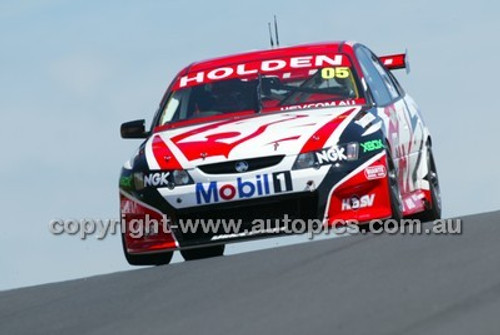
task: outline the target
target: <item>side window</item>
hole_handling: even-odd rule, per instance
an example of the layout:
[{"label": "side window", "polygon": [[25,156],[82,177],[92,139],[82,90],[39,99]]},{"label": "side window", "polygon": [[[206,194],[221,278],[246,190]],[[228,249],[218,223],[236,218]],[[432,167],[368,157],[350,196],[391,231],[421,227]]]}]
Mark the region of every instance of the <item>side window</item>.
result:
[{"label": "side window", "polygon": [[387,71],[381,64],[379,60],[374,54],[370,52],[371,58],[372,61],[376,69],[382,78],[388,90],[391,97],[391,101],[399,97],[399,93],[392,80],[391,80]]},{"label": "side window", "polygon": [[360,64],[368,85],[374,97],[376,103],[383,106],[389,104],[393,99],[393,98],[377,69],[371,57],[371,53],[364,47],[358,47],[356,50],[356,55]]},{"label": "side window", "polygon": [[394,74],[389,71],[387,71],[388,74],[391,80],[391,81],[396,88],[400,96],[404,96],[405,94],[405,93],[402,87],[394,75]]}]

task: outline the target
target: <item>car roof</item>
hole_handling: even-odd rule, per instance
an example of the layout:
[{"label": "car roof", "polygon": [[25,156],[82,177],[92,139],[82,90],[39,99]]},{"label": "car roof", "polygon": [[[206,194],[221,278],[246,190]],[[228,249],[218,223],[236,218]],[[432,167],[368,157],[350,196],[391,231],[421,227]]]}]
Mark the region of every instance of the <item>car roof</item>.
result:
[{"label": "car roof", "polygon": [[[345,41],[336,41],[334,42],[330,42],[314,43],[285,47],[263,50],[258,50],[209,59],[193,63],[185,69],[185,72],[195,72],[224,66],[229,64],[244,63],[265,59],[269,59],[290,56],[305,55],[328,52],[331,53],[338,53]],[[353,45],[350,41],[349,44]]]}]

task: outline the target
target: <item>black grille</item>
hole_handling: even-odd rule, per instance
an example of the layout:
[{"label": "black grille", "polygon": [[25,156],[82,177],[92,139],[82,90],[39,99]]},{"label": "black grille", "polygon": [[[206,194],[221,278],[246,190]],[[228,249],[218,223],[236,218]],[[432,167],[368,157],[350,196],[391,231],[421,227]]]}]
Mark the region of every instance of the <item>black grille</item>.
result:
[{"label": "black grille", "polygon": [[244,161],[248,164],[248,171],[252,171],[269,167],[279,164],[285,156],[283,155],[275,155],[277,156],[272,156],[257,158],[230,161],[226,162],[202,165],[198,166],[199,169],[208,174],[225,174],[238,173],[235,167],[236,163]]},{"label": "black grille", "polygon": [[[191,219],[192,220],[200,219],[205,220],[241,220],[242,224],[241,229],[251,228],[252,222],[257,219],[266,220],[272,220],[273,224],[276,222],[281,222],[286,214],[290,220],[299,219],[305,220],[317,217],[317,197],[316,193],[307,193],[300,196],[294,195],[286,198],[280,197],[279,201],[267,199],[249,200],[216,205],[205,206],[205,208],[191,210],[178,213],[177,218],[183,220]],[[204,240],[209,238],[212,234],[208,234],[200,232],[182,235],[182,240],[186,241],[199,239]],[[220,231],[215,234],[222,234],[224,231]]]}]

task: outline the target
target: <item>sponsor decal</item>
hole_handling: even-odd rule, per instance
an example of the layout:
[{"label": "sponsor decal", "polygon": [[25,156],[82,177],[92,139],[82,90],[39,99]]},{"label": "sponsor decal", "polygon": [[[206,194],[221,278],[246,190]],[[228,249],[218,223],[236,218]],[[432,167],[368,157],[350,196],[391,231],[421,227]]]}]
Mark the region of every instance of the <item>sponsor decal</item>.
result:
[{"label": "sponsor decal", "polygon": [[405,197],[406,210],[412,210],[416,208],[421,204],[423,203],[423,198],[425,198],[425,196],[423,193],[419,193],[415,194],[415,193],[410,196],[406,198]]},{"label": "sponsor decal", "polygon": [[128,188],[132,188],[133,184],[133,178],[131,175],[127,177],[121,177],[119,181],[119,186],[121,187]]},{"label": "sponsor decal", "polygon": [[354,196],[350,198],[348,198],[342,199],[342,203],[341,208],[342,211],[353,210],[370,207],[373,206],[374,201],[375,197],[375,194],[368,194],[370,195],[365,195],[360,197]]},{"label": "sponsor decal", "polygon": [[215,181],[208,183],[196,183],[196,198],[197,204],[207,204],[240,199],[248,199],[256,197],[292,191],[292,183],[291,176],[289,171],[284,171],[270,174],[257,175],[253,178],[245,179],[240,177],[236,178],[236,182],[222,183]]},{"label": "sponsor decal", "polygon": [[374,165],[376,166],[371,166],[366,168],[364,171],[365,177],[369,180],[381,179],[386,177],[387,173],[386,169],[384,165]]},{"label": "sponsor decal", "polygon": [[381,139],[375,139],[377,140],[373,140],[365,142],[360,144],[363,149],[363,151],[364,153],[373,151],[378,150],[384,148],[384,145]]},{"label": "sponsor decal", "polygon": [[412,198],[409,198],[405,199],[406,206],[408,210],[411,210],[415,208],[416,206]]},{"label": "sponsor decal", "polygon": [[361,104],[365,103],[365,99],[349,99],[345,100],[321,102],[309,103],[294,105],[280,107],[280,111],[286,111],[299,110],[317,108],[325,108],[341,106],[352,106],[357,104]]},{"label": "sponsor decal", "polygon": [[144,187],[149,187],[151,186],[156,187],[167,186],[169,183],[168,178],[170,174],[170,172],[154,172],[156,173],[151,173],[144,175],[144,179],[143,183]]},{"label": "sponsor decal", "polygon": [[350,75],[350,71],[348,67],[337,67],[335,68],[331,67],[327,67],[322,69],[321,70],[321,75],[322,79],[326,79],[326,80],[335,78],[344,79],[349,77]]},{"label": "sponsor decal", "polygon": [[[286,71],[290,71],[294,69],[312,69],[328,67],[350,66],[349,62],[347,58],[340,54],[324,55],[319,54],[315,55],[306,55],[294,57],[288,57],[237,64],[229,64],[225,66],[208,70],[190,73],[184,76],[180,77],[174,88],[178,89],[221,80],[241,77],[256,76],[258,72],[264,74],[281,71],[284,76],[288,75]],[[332,74],[343,76],[350,73],[343,70],[334,70]],[[329,70],[325,75],[331,75],[333,71]],[[345,67],[337,69],[347,69]]]},{"label": "sponsor decal", "polygon": [[341,147],[330,147],[332,148],[321,150],[323,151],[317,152],[316,153],[316,157],[319,164],[328,164],[337,162],[345,160],[347,160],[347,157],[344,152],[345,152],[345,148]]},{"label": "sponsor decal", "polygon": [[134,214],[139,213],[140,209],[138,204],[135,202],[131,200],[127,199],[123,199],[121,202],[121,213],[124,214]]}]

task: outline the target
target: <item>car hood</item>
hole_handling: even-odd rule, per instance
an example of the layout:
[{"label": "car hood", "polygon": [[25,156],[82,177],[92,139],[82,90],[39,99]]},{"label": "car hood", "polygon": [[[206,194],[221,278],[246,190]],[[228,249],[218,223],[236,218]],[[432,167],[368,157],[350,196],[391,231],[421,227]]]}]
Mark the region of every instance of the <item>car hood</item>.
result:
[{"label": "car hood", "polygon": [[193,168],[199,165],[251,158],[281,155],[296,155],[302,152],[317,150],[336,144],[341,133],[362,107],[356,106],[346,106],[320,109],[303,110],[291,112],[265,113],[246,118],[217,121],[185,127],[170,129],[155,133],[149,138],[144,147],[147,163],[150,169],[186,169]]}]

